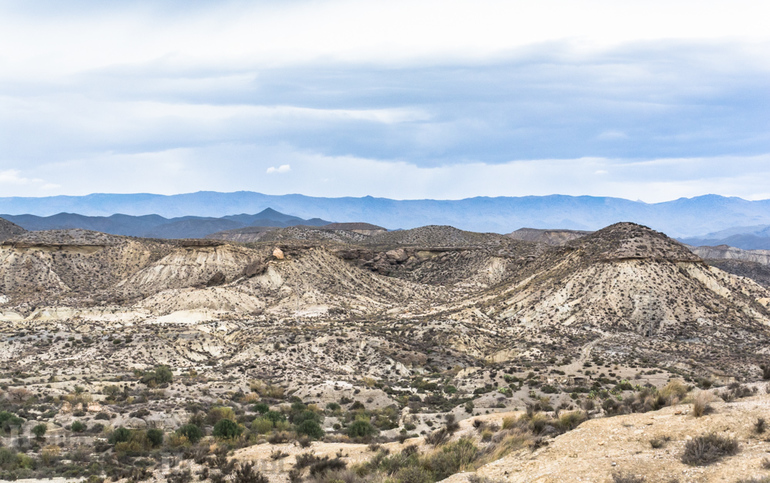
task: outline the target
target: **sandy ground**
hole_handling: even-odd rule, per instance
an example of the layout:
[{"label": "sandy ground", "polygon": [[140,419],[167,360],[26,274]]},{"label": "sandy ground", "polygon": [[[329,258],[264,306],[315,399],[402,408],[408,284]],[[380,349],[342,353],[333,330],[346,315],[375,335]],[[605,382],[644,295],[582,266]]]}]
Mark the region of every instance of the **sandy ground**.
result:
[{"label": "sandy ground", "polygon": [[[762,460],[770,456],[770,429],[758,436],[752,429],[759,416],[770,421],[770,395],[761,395],[731,403],[711,403],[715,411],[698,419],[691,415],[691,405],[680,405],[648,413],[627,415],[587,421],[578,428],[555,439],[546,447],[534,451],[524,450],[514,453],[480,468],[476,473],[493,481],[528,482],[611,482],[613,471],[644,477],[646,482],[734,482],[747,478],[770,477],[770,470],[761,469]],[[679,462],[687,440],[713,431],[721,435],[736,437],[740,443],[739,453],[707,466],[699,467],[689,466]],[[664,447],[656,450],[651,447],[650,440],[665,436],[672,438]],[[455,483],[468,481],[469,472],[455,475],[444,481]]]}]

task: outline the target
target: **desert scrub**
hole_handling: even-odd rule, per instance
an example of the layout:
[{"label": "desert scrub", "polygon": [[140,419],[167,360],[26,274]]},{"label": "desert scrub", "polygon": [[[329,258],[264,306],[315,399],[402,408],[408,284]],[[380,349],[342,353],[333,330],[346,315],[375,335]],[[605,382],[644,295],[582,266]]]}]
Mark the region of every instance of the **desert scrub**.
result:
[{"label": "desert scrub", "polygon": [[739,448],[738,441],[734,438],[723,437],[713,433],[697,437],[687,442],[681,460],[684,464],[699,466],[707,465],[715,462],[726,456],[737,455]]},{"label": "desert scrub", "polygon": [[646,481],[644,477],[626,473],[620,472],[616,472],[612,474],[612,479],[613,483],[643,483]]},{"label": "desert scrub", "polygon": [[692,413],[694,417],[698,418],[703,416],[711,412],[712,408],[710,403],[713,399],[713,395],[705,391],[701,391],[693,397],[692,404]]}]

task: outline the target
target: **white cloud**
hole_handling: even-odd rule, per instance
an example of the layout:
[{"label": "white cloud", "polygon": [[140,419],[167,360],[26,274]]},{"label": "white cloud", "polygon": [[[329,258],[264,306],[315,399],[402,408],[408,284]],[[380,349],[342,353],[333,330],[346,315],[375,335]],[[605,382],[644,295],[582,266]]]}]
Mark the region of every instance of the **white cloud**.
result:
[{"label": "white cloud", "polygon": [[540,0],[480,0],[473,2],[437,0],[396,0],[373,2],[348,0],[282,2],[214,2],[203,8],[176,8],[169,12],[157,11],[138,2],[116,2],[113,8],[95,9],[75,1],[70,8],[57,8],[50,15],[42,8],[19,9],[0,12],[0,56],[14,68],[3,70],[10,78],[22,71],[66,74],[120,64],[134,64],[166,58],[181,64],[201,62],[218,65],[231,62],[269,66],[335,61],[390,65],[407,62],[439,62],[451,59],[487,59],[507,54],[512,49],[537,43],[572,39],[582,50],[642,40],[677,39],[769,38],[766,19],[770,17],[770,4],[762,0],[655,0],[619,2],[615,0]]},{"label": "white cloud", "polygon": [[266,172],[267,174],[271,174],[276,173],[281,174],[289,172],[291,169],[290,165],[286,164],[285,164],[278,167],[277,168],[272,166],[268,168],[267,168]]},{"label": "white cloud", "polygon": [[21,176],[21,171],[14,169],[0,171],[0,184],[19,185],[25,186],[26,185],[43,183],[43,180],[35,178],[29,178]]}]

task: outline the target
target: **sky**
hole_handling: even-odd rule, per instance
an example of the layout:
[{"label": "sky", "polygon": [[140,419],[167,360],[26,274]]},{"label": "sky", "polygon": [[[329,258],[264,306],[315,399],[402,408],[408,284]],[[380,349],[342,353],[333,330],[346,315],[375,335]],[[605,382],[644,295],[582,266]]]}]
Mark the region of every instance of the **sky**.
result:
[{"label": "sky", "polygon": [[576,195],[610,196],[653,202],[708,194],[770,199],[770,3],[765,0],[537,0],[387,0],[181,1],[0,0],[0,196],[82,195],[95,192],[172,194],[208,190],[339,197],[368,195],[401,199],[457,199],[477,196]]}]

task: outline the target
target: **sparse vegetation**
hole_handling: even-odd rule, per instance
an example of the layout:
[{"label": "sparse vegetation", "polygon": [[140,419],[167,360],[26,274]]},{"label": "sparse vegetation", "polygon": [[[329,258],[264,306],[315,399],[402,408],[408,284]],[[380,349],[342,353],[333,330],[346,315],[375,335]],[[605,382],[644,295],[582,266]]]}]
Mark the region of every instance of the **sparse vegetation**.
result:
[{"label": "sparse vegetation", "polygon": [[737,454],[739,448],[738,441],[733,438],[724,437],[713,433],[710,433],[704,436],[700,436],[687,441],[681,461],[686,464],[699,466],[713,463],[724,457]]}]

